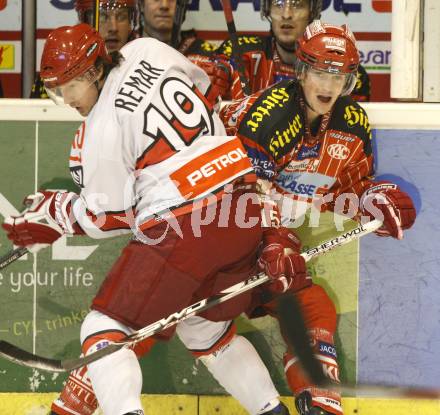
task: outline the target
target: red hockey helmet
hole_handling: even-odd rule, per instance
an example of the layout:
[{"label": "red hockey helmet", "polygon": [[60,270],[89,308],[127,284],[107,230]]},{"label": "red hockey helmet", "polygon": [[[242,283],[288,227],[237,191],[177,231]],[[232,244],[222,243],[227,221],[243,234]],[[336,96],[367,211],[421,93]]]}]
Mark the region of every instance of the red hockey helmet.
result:
[{"label": "red hockey helmet", "polygon": [[46,41],[42,55],[40,75],[46,87],[51,88],[62,85],[73,79],[96,71],[95,63],[99,56],[105,61],[111,62],[111,58],[108,53],[103,39],[92,27],[83,23],[73,26],[65,26],[57,28],[50,33]]},{"label": "red hockey helmet", "polygon": [[356,45],[356,41],[352,32],[346,25],[338,26],[322,23],[319,19],[308,25],[304,33],[297,42],[296,53],[297,60],[296,67],[296,71],[297,77],[301,79],[301,75],[309,68],[336,74],[347,74],[347,80],[342,95],[350,94],[356,82],[356,76],[359,63],[359,54]]}]

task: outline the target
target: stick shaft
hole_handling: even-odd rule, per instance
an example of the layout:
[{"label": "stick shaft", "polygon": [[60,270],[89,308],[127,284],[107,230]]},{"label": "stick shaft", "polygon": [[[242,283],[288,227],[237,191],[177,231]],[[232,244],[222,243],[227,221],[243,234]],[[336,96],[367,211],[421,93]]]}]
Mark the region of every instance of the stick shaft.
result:
[{"label": "stick shaft", "polygon": [[[262,273],[260,273],[244,281],[227,288],[217,295],[207,298],[168,316],[137,331],[118,342],[113,343],[109,346],[87,356],[74,359],[60,360],[49,359],[25,352],[5,341],[0,341],[0,355],[16,363],[31,367],[35,367],[44,370],[57,372],[73,370],[93,362],[118,350],[123,347],[127,347],[155,334],[180,322],[190,317],[228,300],[268,281],[269,277]],[[381,221],[373,221],[359,226],[353,230],[344,233],[321,244],[314,248],[310,249],[302,254],[306,262],[315,257],[323,254],[333,249],[338,246],[344,245],[381,227]],[[26,359],[21,359],[20,353],[26,353]]]},{"label": "stick shaft", "polygon": [[0,270],[6,267],[24,255],[28,253],[28,249],[25,247],[20,247],[13,250],[12,250],[2,257],[0,259]]},{"label": "stick shaft", "polygon": [[235,24],[233,16],[231,4],[230,0],[222,0],[223,9],[228,30],[232,45],[232,56],[234,60],[239,76],[242,89],[245,95],[250,95],[251,91],[249,85],[240,51],[241,49],[239,42]]}]

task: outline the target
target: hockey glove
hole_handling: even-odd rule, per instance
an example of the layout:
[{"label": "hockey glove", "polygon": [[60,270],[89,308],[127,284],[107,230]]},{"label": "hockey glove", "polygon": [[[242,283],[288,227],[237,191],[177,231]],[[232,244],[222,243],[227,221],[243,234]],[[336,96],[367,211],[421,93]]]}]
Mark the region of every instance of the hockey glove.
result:
[{"label": "hockey glove", "polygon": [[51,244],[65,233],[74,234],[75,230],[73,226],[74,221],[69,218],[71,206],[71,202],[78,197],[75,193],[69,192],[60,192],[42,191],[29,196],[24,200],[24,204],[29,207],[22,214],[8,217],[2,225],[6,232],[9,239],[17,246],[29,246],[37,244]]},{"label": "hockey glove", "polygon": [[264,231],[262,249],[258,261],[258,267],[270,277],[272,281],[268,288],[273,292],[278,293],[286,292],[289,289],[294,292],[311,285],[313,280],[307,273],[306,265],[303,257],[300,255],[301,243],[295,234],[287,228],[281,227],[279,228],[270,228]]},{"label": "hockey glove", "polygon": [[398,239],[403,239],[403,230],[409,229],[415,223],[416,211],[412,201],[408,194],[400,189],[397,185],[387,182],[378,182],[365,191],[360,200],[360,206],[362,215],[374,219],[378,219],[383,221],[383,226],[376,231],[376,234],[380,236],[391,236]]},{"label": "hockey glove", "polygon": [[197,65],[199,66],[206,72],[210,79],[212,87],[208,97],[209,101],[215,103],[218,97],[224,98],[228,98],[230,94],[231,82],[231,78],[232,68],[228,62],[220,59],[211,59],[207,60],[203,60],[197,61]]}]

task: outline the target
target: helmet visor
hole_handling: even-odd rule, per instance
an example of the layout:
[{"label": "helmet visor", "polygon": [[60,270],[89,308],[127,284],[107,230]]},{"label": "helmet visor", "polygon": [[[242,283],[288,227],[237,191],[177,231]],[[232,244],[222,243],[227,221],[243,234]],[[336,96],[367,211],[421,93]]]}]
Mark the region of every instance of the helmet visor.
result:
[{"label": "helmet visor", "polygon": [[309,8],[309,0],[271,0],[271,5],[274,6],[282,8],[286,6],[287,5],[294,8]]},{"label": "helmet visor", "polygon": [[331,89],[341,91],[339,95],[349,95],[352,91],[356,82],[356,73],[335,72],[334,68],[330,67],[327,70],[314,68],[310,65],[299,60],[297,60],[296,69],[297,78],[301,80],[306,76],[317,85],[322,85],[331,86]]},{"label": "helmet visor", "polygon": [[50,87],[45,83],[45,88],[49,97],[58,105],[70,105],[79,102],[90,87],[99,77],[99,72],[96,67],[90,67],[84,74],[73,79],[61,85]]}]

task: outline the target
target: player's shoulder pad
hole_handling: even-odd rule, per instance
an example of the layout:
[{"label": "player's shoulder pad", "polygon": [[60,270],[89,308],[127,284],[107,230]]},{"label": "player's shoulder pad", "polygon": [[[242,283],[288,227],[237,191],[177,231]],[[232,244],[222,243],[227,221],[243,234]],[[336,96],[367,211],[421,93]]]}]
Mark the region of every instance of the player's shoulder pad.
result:
[{"label": "player's shoulder pad", "polygon": [[372,150],[372,132],[367,113],[362,106],[349,96],[344,96],[337,99],[328,128],[348,133],[356,136],[360,138],[364,145],[364,151],[367,156],[371,154]]},{"label": "player's shoulder pad", "polygon": [[241,121],[238,130],[239,134],[254,140],[276,159],[289,152],[296,143],[304,134],[304,120],[300,113],[300,107],[296,105],[297,91],[298,91],[296,81],[286,80],[273,85],[259,94]]},{"label": "player's shoulder pad", "polygon": [[[242,35],[238,37],[238,41],[240,48],[240,52],[244,54],[244,53],[256,51],[266,51],[267,39],[268,38],[260,36],[254,35]],[[231,39],[226,39],[219,47],[216,52],[220,54],[226,55],[227,57],[231,57],[232,53],[232,43]]]}]

